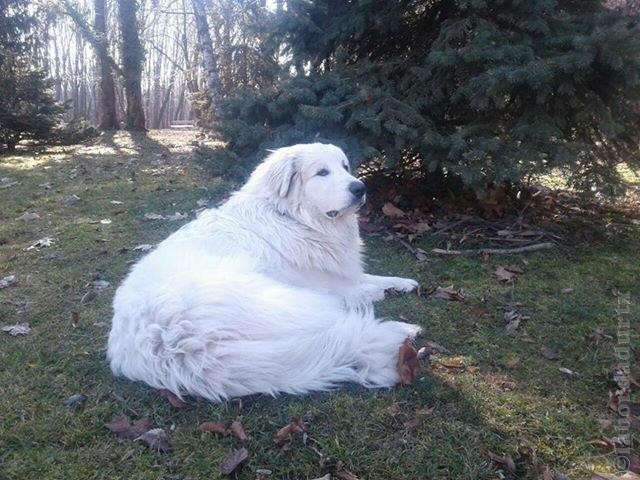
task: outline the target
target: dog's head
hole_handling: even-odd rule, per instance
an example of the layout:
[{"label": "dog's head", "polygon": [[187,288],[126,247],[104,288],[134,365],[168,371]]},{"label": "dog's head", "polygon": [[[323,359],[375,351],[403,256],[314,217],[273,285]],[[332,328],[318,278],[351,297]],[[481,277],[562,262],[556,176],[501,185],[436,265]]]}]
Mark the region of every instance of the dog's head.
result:
[{"label": "dog's head", "polygon": [[296,145],[275,150],[254,171],[245,187],[249,191],[269,196],[279,209],[290,213],[299,212],[309,216],[327,219],[337,219],[354,213],[364,204],[366,197],[364,183],[353,176],[346,156],[340,148],[329,144],[314,143]]}]

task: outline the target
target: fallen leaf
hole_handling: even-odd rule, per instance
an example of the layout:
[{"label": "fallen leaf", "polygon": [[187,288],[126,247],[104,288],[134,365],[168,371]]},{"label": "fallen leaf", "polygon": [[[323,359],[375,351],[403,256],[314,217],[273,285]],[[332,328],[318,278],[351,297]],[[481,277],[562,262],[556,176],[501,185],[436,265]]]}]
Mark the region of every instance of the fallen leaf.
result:
[{"label": "fallen leaf", "polygon": [[516,334],[517,329],[518,329],[520,324],[520,320],[519,316],[514,319],[509,321],[506,325],[505,328],[508,334],[512,336]]},{"label": "fallen leaf", "polygon": [[418,351],[418,358],[422,359],[434,354],[441,353],[450,353],[450,351],[445,347],[434,341],[427,341]]},{"label": "fallen leaf", "polygon": [[337,479],[342,480],[359,480],[359,478],[352,473],[346,470],[342,469],[336,471],[334,475]]},{"label": "fallen leaf", "polygon": [[414,417],[413,419],[406,421],[403,425],[405,429],[410,430],[416,428],[421,425],[422,421],[422,419],[418,417]]},{"label": "fallen leaf", "polygon": [[175,408],[180,409],[184,408],[188,405],[176,395],[172,392],[166,389],[159,389],[155,391],[157,395],[164,398]]},{"label": "fallen leaf", "polygon": [[0,188],[4,189],[12,187],[19,184],[19,182],[18,181],[14,181],[10,178],[8,177],[4,177],[0,179]]},{"label": "fallen leaf", "polygon": [[82,394],[76,394],[69,397],[65,400],[64,399],[63,405],[67,406],[68,407],[75,407],[83,404],[87,401],[88,397],[86,395]]},{"label": "fallen leaf", "polygon": [[102,218],[99,222],[100,224],[107,225],[112,223],[112,220],[107,218],[103,219]]},{"label": "fallen leaf", "polygon": [[479,307],[475,307],[471,309],[471,314],[476,317],[481,317],[488,314],[488,312],[485,308]]},{"label": "fallen leaf", "polygon": [[2,331],[7,332],[10,336],[26,335],[30,332],[30,328],[28,323],[19,323],[21,324],[8,325],[1,328]]},{"label": "fallen leaf", "polygon": [[429,295],[433,298],[440,299],[451,301],[464,301],[465,297],[464,291],[462,289],[456,290],[451,287],[445,288],[438,286],[435,291]]},{"label": "fallen leaf", "polygon": [[0,280],[0,289],[6,288],[16,283],[16,276],[14,275],[8,275],[10,276],[6,276],[1,279]]},{"label": "fallen leaf", "polygon": [[188,218],[188,216],[187,214],[183,214],[179,212],[175,212],[175,213],[166,217],[167,220],[174,221],[180,220]]},{"label": "fallen leaf", "polygon": [[131,424],[128,416],[124,415],[116,416],[109,422],[105,425],[111,432],[122,438],[133,440],[139,437],[151,429],[152,425],[148,419],[141,419]]},{"label": "fallen leaf", "polygon": [[225,425],[219,422],[207,421],[198,426],[198,430],[202,432],[209,432],[218,433],[226,436],[229,432]]},{"label": "fallen leaf", "polygon": [[133,248],[133,250],[146,252],[147,251],[151,250],[153,247],[153,245],[149,244],[140,244]]},{"label": "fallen leaf", "polygon": [[561,290],[561,293],[564,294],[569,294],[573,292],[574,290],[573,288],[569,287],[570,288],[565,288]]},{"label": "fallen leaf", "polygon": [[255,474],[259,476],[269,476],[273,474],[272,470],[266,469],[260,468],[262,469],[257,469],[255,470]]},{"label": "fallen leaf", "polygon": [[506,466],[508,470],[512,473],[516,473],[516,467],[514,461],[510,455],[500,456],[489,451],[488,454],[490,458],[494,463],[498,463]]},{"label": "fallen leaf", "polygon": [[146,213],[144,216],[145,219],[152,220],[162,220],[166,218],[162,215],[154,213]]},{"label": "fallen leaf", "polygon": [[24,214],[19,217],[16,218],[16,220],[21,220],[26,222],[38,219],[41,217],[36,213],[34,212],[25,212]]},{"label": "fallen leaf", "polygon": [[121,205],[124,203],[121,201],[115,200],[111,200],[110,203],[114,205]]},{"label": "fallen leaf", "polygon": [[85,304],[94,299],[98,296],[97,295],[96,291],[92,289],[92,290],[87,291],[83,296],[80,301],[81,304]]},{"label": "fallen leaf", "polygon": [[104,280],[103,280],[97,279],[99,280],[94,280],[90,282],[85,285],[86,288],[90,288],[98,291],[106,289],[110,287],[110,283]]},{"label": "fallen leaf", "polygon": [[597,421],[601,428],[604,430],[608,429],[612,424],[614,422],[610,419],[599,418]]},{"label": "fallen leaf", "polygon": [[510,284],[517,282],[518,278],[518,274],[523,273],[523,271],[516,267],[510,267],[498,266],[494,273],[495,276],[501,281]]},{"label": "fallen leaf", "polygon": [[599,473],[597,472],[592,474],[591,480],[640,480],[640,476],[632,472],[627,472],[621,475],[617,475],[605,473]]},{"label": "fallen leaf", "polygon": [[452,357],[454,358],[446,359],[440,359],[438,360],[438,364],[446,368],[460,369],[465,367],[464,362],[462,358],[458,357]]},{"label": "fallen leaf", "polygon": [[421,234],[431,230],[431,226],[426,222],[416,222],[418,223],[409,224],[408,227],[413,231],[418,234]]},{"label": "fallen leaf", "polygon": [[229,455],[224,459],[220,465],[220,469],[221,473],[225,475],[229,475],[237,469],[239,465],[248,459],[249,454],[247,448],[243,448],[239,450],[235,450]]},{"label": "fallen leaf", "polygon": [[554,475],[552,471],[548,466],[544,465],[543,465],[540,470],[541,476],[541,480],[556,480]]},{"label": "fallen leaf", "polygon": [[382,211],[384,215],[392,218],[398,218],[403,217],[405,216],[405,212],[404,212],[400,209],[391,203],[389,202],[388,202],[383,205],[382,210]]},{"label": "fallen leaf", "polygon": [[65,198],[63,202],[68,205],[72,205],[76,203],[82,199],[78,196],[74,194]]},{"label": "fallen leaf", "polygon": [[407,337],[401,346],[398,353],[397,366],[397,370],[400,377],[400,380],[403,385],[410,385],[420,369],[420,364],[417,353],[417,352]]},{"label": "fallen leaf", "polygon": [[292,421],[287,425],[281,428],[276,434],[274,440],[276,444],[282,444],[292,436],[298,433],[302,433],[307,431],[306,427],[299,417],[293,417]]},{"label": "fallen leaf", "polygon": [[28,251],[44,247],[50,247],[52,243],[52,239],[49,237],[43,237],[35,242],[24,250]]},{"label": "fallen leaf", "polygon": [[517,357],[511,357],[513,358],[509,358],[506,362],[506,366],[509,368],[514,368],[520,363],[520,359]]},{"label": "fallen leaf", "polygon": [[560,359],[561,358],[559,354],[550,348],[543,345],[540,349],[541,354],[547,359],[549,360],[556,361]]},{"label": "fallen leaf", "polygon": [[169,453],[171,449],[168,439],[164,430],[160,428],[155,428],[149,430],[136,438],[134,439],[137,441],[142,441],[148,445],[151,449],[159,453]]},{"label": "fallen leaf", "polygon": [[391,416],[394,417],[401,413],[401,408],[398,403],[393,403],[393,404],[386,408],[387,413]]},{"label": "fallen leaf", "polygon": [[574,376],[578,376],[578,373],[569,369],[564,367],[561,367],[558,369],[560,372],[572,377]]},{"label": "fallen leaf", "polygon": [[246,433],[241,423],[241,422],[237,421],[237,420],[232,422],[229,428],[229,429],[239,440],[243,442],[248,440],[249,438]]},{"label": "fallen leaf", "polygon": [[435,409],[435,405],[431,407],[426,407],[415,411],[415,415],[418,417],[422,417],[431,415]]}]

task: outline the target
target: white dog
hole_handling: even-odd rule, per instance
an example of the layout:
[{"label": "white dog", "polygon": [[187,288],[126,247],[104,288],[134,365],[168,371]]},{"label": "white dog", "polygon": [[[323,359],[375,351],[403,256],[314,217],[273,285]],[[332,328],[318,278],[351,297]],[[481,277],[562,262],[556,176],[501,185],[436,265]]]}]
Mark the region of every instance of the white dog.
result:
[{"label": "white dog", "polygon": [[372,303],[382,299],[387,289],[406,293],[418,287],[415,280],[364,274],[356,212],[365,200],[365,185],[352,176],[347,158],[339,147],[316,143],[277,149],[254,171],[247,183],[220,208],[208,210],[162,242],[135,265],[115,295],[113,321],[108,343],[108,355],[113,373],[144,382],[154,387],[167,389],[178,395],[191,394],[216,401],[256,393],[300,393],[328,389],[345,382],[356,382],[369,387],[390,387],[399,381],[396,365],[399,347],[407,337],[413,338],[421,330],[417,326],[395,321],[381,321],[374,318]]}]

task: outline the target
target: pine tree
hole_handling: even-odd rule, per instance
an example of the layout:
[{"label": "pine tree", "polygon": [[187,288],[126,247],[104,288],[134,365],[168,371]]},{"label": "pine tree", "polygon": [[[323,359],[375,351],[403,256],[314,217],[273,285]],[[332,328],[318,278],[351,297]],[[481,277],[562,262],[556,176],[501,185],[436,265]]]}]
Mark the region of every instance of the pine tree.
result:
[{"label": "pine tree", "polygon": [[59,121],[63,108],[54,99],[45,72],[33,68],[30,64],[30,49],[33,39],[31,35],[35,22],[35,17],[27,7],[27,2],[23,0],[0,0],[0,92],[4,92],[0,96],[0,147],[2,143],[11,151],[20,140],[29,138],[46,139],[51,135],[54,127]]},{"label": "pine tree", "polygon": [[620,184],[615,166],[621,161],[640,167],[639,139],[640,47],[639,17],[631,11],[611,8],[596,0],[400,0],[396,2],[344,0],[288,0],[286,10],[280,12],[272,40],[281,43],[283,57],[291,58],[274,87],[246,90],[226,99],[220,111],[216,127],[237,159],[254,161],[264,155],[265,149],[298,142],[322,140],[341,144],[356,163],[377,159],[391,170],[427,177],[434,174],[458,178],[479,191],[492,182],[518,182],[539,174],[560,169],[581,190],[601,191]]}]

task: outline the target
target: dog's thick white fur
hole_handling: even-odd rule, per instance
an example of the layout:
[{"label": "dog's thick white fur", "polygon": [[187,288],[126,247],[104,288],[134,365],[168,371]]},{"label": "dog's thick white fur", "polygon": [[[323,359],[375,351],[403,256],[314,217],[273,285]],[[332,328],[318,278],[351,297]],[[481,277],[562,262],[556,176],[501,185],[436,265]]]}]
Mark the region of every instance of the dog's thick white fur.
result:
[{"label": "dog's thick white fur", "polygon": [[255,170],[246,184],[218,209],[208,210],[163,241],[134,267],[115,294],[114,313],[107,354],[113,373],[182,395],[189,394],[217,401],[255,393],[300,393],[328,389],[345,382],[356,382],[369,387],[388,387],[399,381],[396,365],[399,347],[407,337],[413,338],[420,330],[416,325],[374,319],[372,303],[383,298],[386,290],[409,292],[418,286],[414,280],[364,274],[356,212],[364,200],[364,185],[351,175],[348,162],[342,150],[332,145],[314,143],[277,149]]}]

